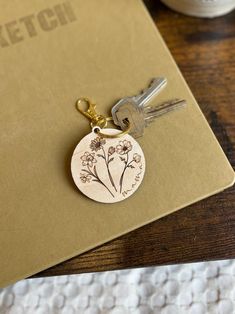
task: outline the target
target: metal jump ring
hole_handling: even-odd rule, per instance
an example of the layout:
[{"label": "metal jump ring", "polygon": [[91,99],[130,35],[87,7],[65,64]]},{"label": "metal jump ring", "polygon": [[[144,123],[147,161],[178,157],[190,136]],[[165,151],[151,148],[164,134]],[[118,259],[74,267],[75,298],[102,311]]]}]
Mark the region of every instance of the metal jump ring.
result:
[{"label": "metal jump ring", "polygon": [[[106,134],[100,131],[101,130],[97,131],[97,134],[104,138],[119,138],[129,133],[129,132],[131,128],[131,126],[129,122],[127,120],[127,128],[119,133],[111,135],[110,134]],[[113,118],[112,117],[108,117],[107,116],[106,121],[113,121]]]}]

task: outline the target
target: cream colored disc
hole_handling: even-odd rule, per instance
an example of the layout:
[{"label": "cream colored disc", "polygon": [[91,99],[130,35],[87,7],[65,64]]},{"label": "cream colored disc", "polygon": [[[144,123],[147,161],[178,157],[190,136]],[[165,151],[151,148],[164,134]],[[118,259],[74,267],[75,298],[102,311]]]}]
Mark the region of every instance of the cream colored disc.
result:
[{"label": "cream colored disc", "polygon": [[[143,152],[141,148],[135,139],[129,135],[125,135],[119,138],[102,138],[92,131],[81,140],[74,151],[71,162],[71,170],[74,181],[80,191],[88,197],[96,201],[106,203],[115,203],[126,199],[136,191],[140,185],[143,179],[145,171],[145,160]],[[120,132],[115,129],[104,129],[101,131],[110,134],[116,134]]]}]

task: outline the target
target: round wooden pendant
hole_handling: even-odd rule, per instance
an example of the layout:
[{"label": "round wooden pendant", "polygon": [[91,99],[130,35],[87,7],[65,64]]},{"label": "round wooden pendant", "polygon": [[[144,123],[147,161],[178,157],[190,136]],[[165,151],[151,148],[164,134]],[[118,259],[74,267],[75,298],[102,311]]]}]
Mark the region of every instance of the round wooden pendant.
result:
[{"label": "round wooden pendant", "polygon": [[[119,138],[102,138],[92,131],[82,139],[76,147],[73,154],[71,162],[71,170],[74,181],[80,191],[88,197],[96,201],[106,203],[114,203],[124,200],[133,194],[139,187],[143,179],[145,171],[145,160],[143,152],[141,148],[134,138],[129,135],[125,135]],[[105,133],[110,135],[119,133],[120,131],[113,129],[104,129]]]}]

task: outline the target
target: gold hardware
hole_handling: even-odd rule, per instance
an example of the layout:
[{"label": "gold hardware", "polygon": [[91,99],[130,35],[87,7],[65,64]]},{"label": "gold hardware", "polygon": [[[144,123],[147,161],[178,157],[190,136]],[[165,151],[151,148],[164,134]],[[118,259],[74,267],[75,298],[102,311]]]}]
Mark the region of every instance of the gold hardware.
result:
[{"label": "gold hardware", "polygon": [[[94,104],[92,104],[88,98],[79,98],[76,103],[77,107],[78,110],[91,121],[90,123],[92,128],[96,126],[103,128],[107,125],[107,120],[104,116],[97,114],[96,109],[95,111],[96,105]],[[83,110],[81,106],[82,103],[85,103],[88,108],[87,110]]]},{"label": "gold hardware", "polygon": [[[109,134],[104,133],[99,130],[98,129],[97,134],[101,136],[103,138],[119,138],[123,136],[124,135],[128,134],[131,128],[130,124],[127,120],[127,128],[119,133],[111,135]],[[113,118],[111,117],[106,118],[107,121],[113,121]]]},{"label": "gold hardware", "polygon": [[[106,117],[97,113],[95,109],[96,105],[91,103],[91,101],[87,98],[79,98],[76,103],[76,106],[79,112],[81,113],[90,120],[90,124],[92,129],[96,127],[97,127],[97,134],[102,137],[105,138],[118,138],[126,134],[128,134],[131,128],[130,124],[127,120],[127,128],[119,133],[112,135],[106,134],[100,131],[100,129],[106,128],[108,120],[109,121],[113,121],[113,117]],[[82,107],[82,103],[83,103],[88,107],[85,111]]]}]

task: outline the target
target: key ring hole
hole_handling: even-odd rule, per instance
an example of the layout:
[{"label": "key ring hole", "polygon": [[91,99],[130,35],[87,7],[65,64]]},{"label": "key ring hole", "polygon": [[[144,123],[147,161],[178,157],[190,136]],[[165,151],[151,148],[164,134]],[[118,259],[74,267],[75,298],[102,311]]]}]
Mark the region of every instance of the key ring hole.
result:
[{"label": "key ring hole", "polygon": [[92,128],[92,132],[96,133],[97,135],[101,130],[102,129],[98,126],[95,126]]},{"label": "key ring hole", "polygon": [[129,120],[130,119],[126,118],[121,121],[127,126],[130,124]]},{"label": "key ring hole", "polygon": [[[128,118],[124,119],[123,123],[126,124],[126,129],[121,131],[117,134],[107,134],[102,132],[103,129],[105,130],[105,128],[100,128],[102,127],[97,126],[93,126],[91,131],[103,138],[119,138],[129,133],[131,128]],[[106,121],[113,121],[113,119],[112,117],[108,117],[107,116]]]}]

